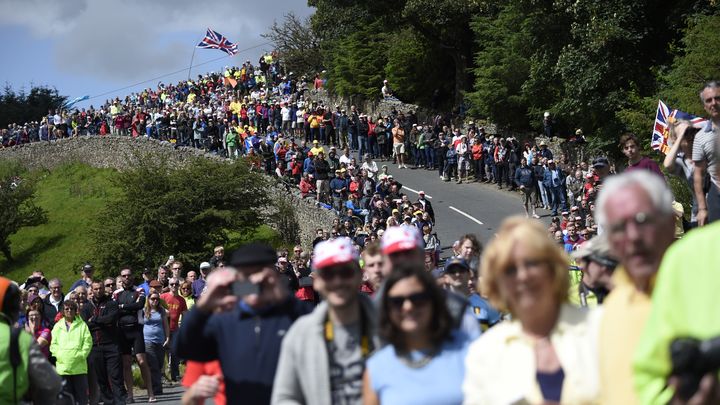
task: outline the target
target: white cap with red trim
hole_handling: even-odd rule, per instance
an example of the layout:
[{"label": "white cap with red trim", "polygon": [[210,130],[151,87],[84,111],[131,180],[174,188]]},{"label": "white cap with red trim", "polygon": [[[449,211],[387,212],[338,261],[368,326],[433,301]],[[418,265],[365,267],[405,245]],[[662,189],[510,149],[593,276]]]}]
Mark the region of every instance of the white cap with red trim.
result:
[{"label": "white cap with red trim", "polygon": [[359,255],[349,238],[345,237],[340,238],[332,239],[318,243],[314,249],[313,268],[318,269],[340,264],[345,264],[358,261]]},{"label": "white cap with red trim", "polygon": [[417,249],[422,249],[424,245],[422,238],[416,226],[395,226],[387,229],[382,237],[381,244],[382,252],[387,255],[402,251]]}]

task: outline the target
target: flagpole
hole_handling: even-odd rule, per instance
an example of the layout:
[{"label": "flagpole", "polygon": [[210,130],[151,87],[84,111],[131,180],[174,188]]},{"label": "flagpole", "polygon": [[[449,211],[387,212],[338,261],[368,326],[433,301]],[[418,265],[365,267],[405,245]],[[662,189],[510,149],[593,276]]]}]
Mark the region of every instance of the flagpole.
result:
[{"label": "flagpole", "polygon": [[[195,47],[194,45],[193,52],[191,58],[190,65],[188,69],[188,81],[190,81],[191,75],[191,71],[194,58],[195,52],[198,47],[198,45],[199,41],[203,41],[201,40],[208,34],[202,36],[200,40],[195,42]],[[210,30],[208,27],[208,31]]]}]

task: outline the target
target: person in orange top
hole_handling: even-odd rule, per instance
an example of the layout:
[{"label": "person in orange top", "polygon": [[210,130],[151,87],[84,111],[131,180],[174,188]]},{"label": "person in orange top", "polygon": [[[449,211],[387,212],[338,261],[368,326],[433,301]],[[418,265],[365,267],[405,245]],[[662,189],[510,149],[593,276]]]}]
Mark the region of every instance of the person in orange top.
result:
[{"label": "person in orange top", "polygon": [[207,398],[213,397],[215,405],[226,405],[225,386],[219,360],[207,362],[187,361],[185,373],[182,381],[182,385],[187,388],[181,400],[183,405],[192,405],[203,404]]}]

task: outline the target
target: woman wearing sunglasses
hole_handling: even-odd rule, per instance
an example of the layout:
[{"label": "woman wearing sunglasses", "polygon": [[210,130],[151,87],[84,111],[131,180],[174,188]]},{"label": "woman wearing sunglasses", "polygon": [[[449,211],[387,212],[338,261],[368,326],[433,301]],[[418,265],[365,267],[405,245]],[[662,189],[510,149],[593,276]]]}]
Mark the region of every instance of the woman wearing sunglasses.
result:
[{"label": "woman wearing sunglasses", "polygon": [[92,348],[92,337],[86,324],[77,313],[78,307],[75,301],[67,300],[61,305],[63,317],[54,326],[52,330],[52,340],[50,346],[50,351],[56,358],[56,371],[65,380],[66,384],[64,389],[74,397],[77,404],[87,404],[88,400],[87,358]]},{"label": "woman wearing sunglasses", "polygon": [[168,315],[162,304],[159,293],[155,292],[151,292],[145,304],[143,331],[148,363],[150,370],[153,392],[154,395],[162,395],[163,391],[161,382],[162,368],[165,356],[165,350],[169,344],[170,336]]},{"label": "woman wearing sunglasses", "polygon": [[512,315],[513,321],[503,322],[492,328],[471,345],[466,361],[467,372],[463,386],[466,404],[597,404],[599,391],[596,340],[596,329],[590,326],[588,312],[568,304],[569,261],[563,250],[547,234],[542,223],[535,221],[516,217],[505,220],[495,239],[488,245],[481,262],[482,290],[497,308]]},{"label": "woman wearing sunglasses", "polygon": [[406,265],[398,265],[387,279],[383,292],[379,317],[379,333],[388,345],[376,353],[368,360],[363,385],[363,397],[365,405],[380,404],[459,404],[463,401],[461,386],[465,372],[464,361],[471,338],[461,330],[453,328],[453,322],[446,304],[446,297],[430,274],[421,268]]}]

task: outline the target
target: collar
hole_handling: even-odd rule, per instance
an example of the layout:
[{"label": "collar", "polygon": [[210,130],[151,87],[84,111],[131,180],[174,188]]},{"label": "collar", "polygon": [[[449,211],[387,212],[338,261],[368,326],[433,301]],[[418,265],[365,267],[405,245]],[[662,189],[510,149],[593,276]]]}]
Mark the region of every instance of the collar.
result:
[{"label": "collar", "polygon": [[649,298],[653,291],[656,279],[657,273],[652,276],[649,284],[650,288],[649,294],[637,290],[633,282],[624,266],[618,266],[614,272],[612,278],[615,288],[622,287],[626,288],[631,290],[630,298],[635,297],[643,296],[649,299]]}]

